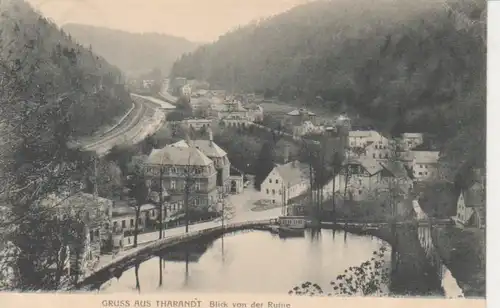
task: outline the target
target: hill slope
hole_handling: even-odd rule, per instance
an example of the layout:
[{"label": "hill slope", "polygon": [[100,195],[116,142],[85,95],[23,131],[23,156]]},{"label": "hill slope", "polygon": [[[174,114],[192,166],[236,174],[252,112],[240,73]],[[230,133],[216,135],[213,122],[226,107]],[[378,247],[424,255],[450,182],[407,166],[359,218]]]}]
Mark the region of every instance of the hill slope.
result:
[{"label": "hill slope", "polygon": [[174,61],[184,53],[193,51],[199,45],[185,39],[168,35],[153,33],[136,34],[123,31],[78,24],[68,24],[63,26],[63,29],[85,46],[91,46],[92,50],[105,58],[128,74],[135,76],[142,74],[156,68],[160,69],[165,73],[169,72]]},{"label": "hill slope", "polygon": [[237,90],[262,92],[279,96],[284,101],[298,96],[308,103],[320,95],[326,103],[323,107],[338,111],[347,106],[372,119],[378,129],[394,132],[405,131],[421,131],[429,133],[442,149],[451,169],[455,170],[465,162],[476,159],[484,163],[486,46],[485,39],[486,2],[478,0],[424,1],[392,0],[376,1],[362,0],[358,1],[324,1],[309,3],[262,22],[244,27],[226,35],[213,44],[201,47],[193,53],[184,56],[173,66],[172,75],[203,79],[227,89],[233,87]]}]

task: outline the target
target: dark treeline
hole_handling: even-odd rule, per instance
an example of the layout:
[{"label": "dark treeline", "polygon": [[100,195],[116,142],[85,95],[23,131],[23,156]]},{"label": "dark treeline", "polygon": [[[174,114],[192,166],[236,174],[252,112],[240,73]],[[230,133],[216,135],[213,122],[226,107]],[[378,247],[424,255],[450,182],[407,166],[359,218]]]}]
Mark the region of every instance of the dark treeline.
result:
[{"label": "dark treeline", "polygon": [[299,98],[304,102],[335,110],[347,109],[372,119],[377,129],[387,132],[418,131],[427,133],[443,152],[443,165],[446,177],[452,179],[458,169],[466,163],[484,165],[485,133],[485,96],[486,48],[485,38],[486,2],[479,0],[452,0],[442,1],[381,1],[366,3],[362,1],[321,1],[300,6],[282,14],[231,32],[212,44],[203,46],[191,54],[183,56],[173,67],[172,75],[209,80],[212,85],[244,91],[253,91],[280,98],[285,101]]}]

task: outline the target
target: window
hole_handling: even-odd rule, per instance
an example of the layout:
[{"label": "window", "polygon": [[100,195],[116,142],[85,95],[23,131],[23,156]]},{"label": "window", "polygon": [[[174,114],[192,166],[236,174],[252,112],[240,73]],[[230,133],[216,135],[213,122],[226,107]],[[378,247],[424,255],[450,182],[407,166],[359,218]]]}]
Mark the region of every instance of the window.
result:
[{"label": "window", "polygon": [[113,231],[116,231],[118,224],[119,223],[115,221],[114,223],[113,221]]},{"label": "window", "polygon": [[269,194],[269,189],[266,189],[266,194]]},{"label": "window", "polygon": [[277,180],[276,178],[275,183],[278,184],[279,182],[278,178]]},{"label": "window", "polygon": [[94,236],[93,231],[90,231],[90,235],[89,233],[90,237],[90,238],[91,243],[94,239]]},{"label": "window", "polygon": [[373,154],[373,158],[376,158],[376,154],[374,152]]},{"label": "window", "polygon": [[276,202],[273,198],[272,203],[274,204]]},{"label": "window", "polygon": [[420,172],[417,174],[421,176],[422,174],[422,172]]},{"label": "window", "polygon": [[362,190],[359,190],[358,193],[360,196],[362,194]]},{"label": "window", "polygon": [[151,210],[151,216],[154,217],[155,215],[155,210]]},{"label": "window", "polygon": [[87,210],[85,213],[85,218],[88,222],[90,219],[90,214]]},{"label": "window", "polygon": [[99,230],[95,230],[95,237],[98,238],[99,238],[100,233]]},{"label": "window", "polygon": [[272,183],[272,179],[269,179],[269,183]]},{"label": "window", "polygon": [[124,220],[122,220],[122,228],[126,228],[126,221]]},{"label": "window", "polygon": [[175,190],[176,188],[176,184],[175,180],[172,180],[170,183],[170,189],[171,189]]},{"label": "window", "polygon": [[272,192],[273,195],[275,195],[275,189],[273,189]]},{"label": "window", "polygon": [[388,153],[386,153],[385,156],[386,160],[389,156]]},{"label": "window", "polygon": [[200,181],[196,181],[195,184],[195,189],[196,191],[200,191],[201,189],[201,183]]}]

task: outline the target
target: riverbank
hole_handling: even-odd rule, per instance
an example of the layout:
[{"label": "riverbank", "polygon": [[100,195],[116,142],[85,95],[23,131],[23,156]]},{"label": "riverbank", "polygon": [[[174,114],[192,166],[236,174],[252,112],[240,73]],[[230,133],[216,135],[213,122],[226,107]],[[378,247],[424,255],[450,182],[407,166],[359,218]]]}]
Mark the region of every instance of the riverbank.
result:
[{"label": "riverbank", "polygon": [[453,275],[462,289],[465,297],[486,297],[486,252],[485,231],[474,229],[461,229],[454,227],[449,227],[445,228],[435,228],[432,233],[434,244],[441,258]]}]

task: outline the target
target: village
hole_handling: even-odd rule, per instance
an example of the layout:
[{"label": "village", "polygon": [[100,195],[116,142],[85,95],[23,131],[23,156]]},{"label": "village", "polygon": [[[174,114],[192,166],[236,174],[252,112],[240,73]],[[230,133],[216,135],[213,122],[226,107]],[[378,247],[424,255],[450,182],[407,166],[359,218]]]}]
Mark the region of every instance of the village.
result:
[{"label": "village", "polygon": [[[84,234],[83,247],[67,247],[65,269],[70,277],[75,271],[84,275],[103,263],[128,250],[168,236],[175,230],[180,232],[204,223],[222,224],[235,218],[243,219],[267,218],[274,215],[302,217],[318,214],[325,221],[334,218],[355,218],[364,222],[391,220],[396,215],[407,215],[405,203],[420,199],[421,188],[433,184],[440,179],[439,151],[425,148],[425,135],[417,132],[405,133],[395,137],[388,137],[374,130],[357,130],[347,115],[343,114],[327,121],[319,120],[316,114],[304,108],[298,108],[281,115],[278,126],[266,126],[266,112],[260,103],[265,99],[256,95],[227,95],[225,91],[208,90],[206,85],[181,79],[172,81],[166,79],[159,98],[174,104],[183,98],[188,102],[194,116],[169,122],[167,113],[176,112],[166,108],[167,122],[163,125],[183,131],[184,138],[158,148],[153,148],[148,155],[132,157],[131,161],[141,168],[125,176],[129,184],[124,187],[125,196],[112,200],[100,196],[98,185],[92,185],[92,192],[73,192],[68,190],[45,201],[47,206],[56,205],[59,217],[72,217],[83,223]],[[258,184],[255,173],[241,171],[231,162],[227,150],[215,142],[213,133],[225,129],[248,129],[255,127],[273,134],[277,131],[288,141],[280,149],[279,161],[274,161]],[[453,220],[457,228],[483,229],[485,225],[485,171],[474,167],[472,182],[454,199]],[[313,178],[318,176],[318,168],[291,153],[291,144],[306,144],[307,139],[320,146],[332,140],[340,141],[341,147],[325,148],[341,154],[341,160],[331,169],[327,158],[319,169],[328,169],[330,174],[324,174],[325,180],[319,184]],[[95,173],[94,178],[106,175]]]}]

